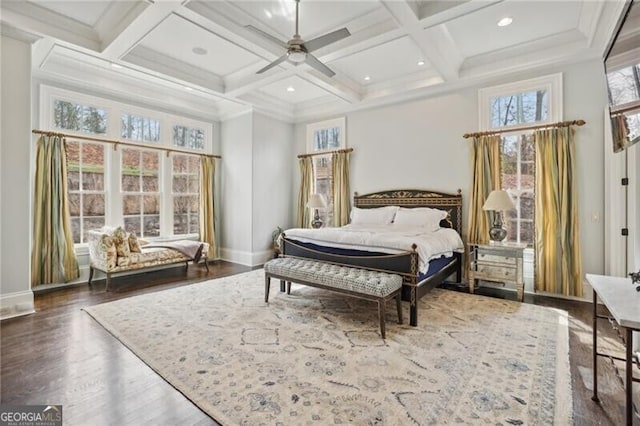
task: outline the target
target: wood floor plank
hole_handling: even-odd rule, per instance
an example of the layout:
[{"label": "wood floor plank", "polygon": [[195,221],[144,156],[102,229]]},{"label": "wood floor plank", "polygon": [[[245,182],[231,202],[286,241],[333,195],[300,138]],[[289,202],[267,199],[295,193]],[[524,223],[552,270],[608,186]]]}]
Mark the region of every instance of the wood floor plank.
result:
[{"label": "wood floor plank", "polygon": [[[182,267],[112,279],[112,292],[104,293],[104,281],[96,281],[92,287],[85,285],[37,293],[35,299],[37,313],[6,320],[0,324],[0,396],[2,404],[62,404],[65,425],[107,424],[130,425],[154,424],[209,425],[216,423],[152,370],[83,311],[83,307],[248,271],[248,267],[220,261],[211,264],[209,273],[198,267],[190,267],[186,276]],[[624,425],[624,395],[622,383],[608,360],[599,360],[599,385],[601,405],[591,402],[591,304],[545,297],[526,295],[525,302],[562,309],[569,313],[569,342],[574,408],[574,425]],[[599,326],[605,348],[620,351],[622,346],[616,333],[605,322]],[[480,288],[478,294],[515,299],[515,293]],[[636,391],[635,400],[640,400]]]}]

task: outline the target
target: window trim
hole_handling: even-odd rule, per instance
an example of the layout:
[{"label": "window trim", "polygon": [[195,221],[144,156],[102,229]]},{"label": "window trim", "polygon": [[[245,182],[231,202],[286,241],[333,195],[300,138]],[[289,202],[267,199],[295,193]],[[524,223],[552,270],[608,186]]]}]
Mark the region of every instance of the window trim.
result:
[{"label": "window trim", "polygon": [[[479,89],[478,93],[479,109],[479,123],[480,131],[484,131],[504,129],[515,132],[524,127],[534,124],[540,124],[557,122],[562,120],[563,112],[562,79],[562,73],[549,75],[485,88]],[[549,100],[548,109],[548,119],[534,123],[525,123],[511,126],[491,127],[491,107],[490,102],[492,98],[526,92],[534,91],[546,88]]]},{"label": "window trim", "polygon": [[[307,153],[318,153],[326,151],[330,151],[336,149],[342,149],[346,148],[346,120],[344,116],[337,118],[308,124],[306,127]],[[335,127],[339,128],[341,137],[340,140],[340,146],[337,148],[333,148],[329,150],[313,150],[313,135],[315,131],[323,129],[335,128]]]}]

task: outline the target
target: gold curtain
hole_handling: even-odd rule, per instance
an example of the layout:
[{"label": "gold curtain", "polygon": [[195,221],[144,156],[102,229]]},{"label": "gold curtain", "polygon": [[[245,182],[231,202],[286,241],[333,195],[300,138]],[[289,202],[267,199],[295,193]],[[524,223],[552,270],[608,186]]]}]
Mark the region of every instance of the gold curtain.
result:
[{"label": "gold curtain", "polygon": [[334,205],[333,210],[333,226],[339,227],[348,224],[349,220],[350,206],[350,152],[334,152],[332,155],[332,185],[333,201]]},{"label": "gold curtain", "polygon": [[199,220],[200,232],[200,240],[209,244],[209,250],[207,254],[207,259],[212,259],[216,256],[215,229],[215,205],[214,201],[215,179],[215,157],[200,156],[201,167],[200,182],[200,216]]},{"label": "gold curtain", "polygon": [[500,135],[485,135],[474,138],[473,145],[472,168],[472,188],[470,200],[469,215],[469,234],[468,241],[471,243],[487,243],[488,241],[490,226],[490,218],[488,213],[481,208],[492,190],[501,188]]},{"label": "gold curtain", "polygon": [[578,218],[577,184],[575,177],[575,158],[574,129],[569,127],[535,131],[534,136],[536,155],[535,202],[536,290],[573,296],[582,296],[582,272]]},{"label": "gold curtain", "polygon": [[300,228],[310,227],[311,221],[311,215],[307,206],[308,201],[310,196],[313,191],[313,162],[312,158],[307,156],[299,159],[300,173],[301,178],[298,199],[298,208],[296,226]]},{"label": "gold curtain", "polygon": [[79,268],[75,254],[70,222],[70,214],[68,200],[65,140],[58,136],[48,136],[42,135],[37,142],[34,199],[34,213],[33,246],[31,260],[31,280],[32,286],[51,283],[67,282],[79,278]]}]

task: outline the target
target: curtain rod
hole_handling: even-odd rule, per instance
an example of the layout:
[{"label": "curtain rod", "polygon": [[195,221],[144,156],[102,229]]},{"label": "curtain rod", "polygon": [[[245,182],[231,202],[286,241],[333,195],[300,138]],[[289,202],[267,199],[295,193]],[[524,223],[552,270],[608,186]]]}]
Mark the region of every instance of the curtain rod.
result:
[{"label": "curtain rod", "polygon": [[471,137],[475,137],[489,135],[495,135],[510,132],[525,130],[538,129],[551,128],[568,127],[573,125],[582,126],[587,123],[584,120],[580,119],[579,120],[563,121],[564,122],[551,123],[521,127],[517,128],[500,130],[488,131],[471,133],[467,133],[462,136],[466,139]]},{"label": "curtain rod", "polygon": [[302,158],[315,156],[332,154],[335,153],[349,153],[353,151],[353,148],[347,148],[345,149],[340,149],[336,150],[319,152],[315,153],[305,154],[300,154],[296,157],[298,158]]},{"label": "curtain rod", "polygon": [[57,136],[65,138],[80,139],[95,142],[113,144],[114,146],[114,150],[117,149],[118,145],[122,145],[126,147],[135,147],[147,149],[159,150],[166,151],[168,156],[172,152],[201,156],[211,157],[221,159],[220,155],[201,153],[180,149],[168,148],[161,146],[153,146],[135,143],[116,140],[71,134],[33,129],[32,134],[39,134],[49,136]]}]

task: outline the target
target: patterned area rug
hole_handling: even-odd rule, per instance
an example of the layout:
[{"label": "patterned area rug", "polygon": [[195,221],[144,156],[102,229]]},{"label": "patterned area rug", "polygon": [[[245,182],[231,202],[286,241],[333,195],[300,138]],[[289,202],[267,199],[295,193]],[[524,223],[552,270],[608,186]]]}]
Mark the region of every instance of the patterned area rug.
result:
[{"label": "patterned area rug", "polygon": [[[572,402],[568,353],[568,333],[566,312],[532,305],[437,289],[420,300],[419,326],[398,325],[394,302],[389,302],[386,341],[380,338],[376,304],[294,284],[290,296],[279,292],[279,281],[272,280],[270,303],[264,304],[264,277],[262,269],[242,274],[85,308],[89,314],[173,386],[213,418],[224,425],[357,424],[395,425],[412,424],[562,424],[571,424]],[[408,305],[403,301],[404,315],[408,319]]]}]

